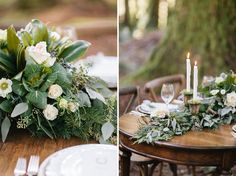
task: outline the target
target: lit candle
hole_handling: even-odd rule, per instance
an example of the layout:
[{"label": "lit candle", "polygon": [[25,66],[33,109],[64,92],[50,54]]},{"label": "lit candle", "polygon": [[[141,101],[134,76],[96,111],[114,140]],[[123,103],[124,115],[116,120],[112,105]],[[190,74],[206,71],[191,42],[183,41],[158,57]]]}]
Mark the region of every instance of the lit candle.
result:
[{"label": "lit candle", "polygon": [[198,72],[197,61],[195,61],[194,70],[194,75],[193,90],[193,99],[197,99],[197,95],[198,81]]},{"label": "lit candle", "polygon": [[189,57],[190,57],[190,53],[188,51],[187,55],[186,64],[186,91],[189,92],[190,92],[191,88],[190,86],[191,78],[191,65]]}]

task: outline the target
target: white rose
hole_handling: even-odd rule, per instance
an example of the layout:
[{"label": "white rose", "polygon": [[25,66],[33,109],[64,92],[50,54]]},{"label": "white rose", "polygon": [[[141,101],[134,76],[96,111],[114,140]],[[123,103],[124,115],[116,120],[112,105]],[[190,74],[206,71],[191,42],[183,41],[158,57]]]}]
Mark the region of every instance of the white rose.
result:
[{"label": "white rose", "polygon": [[68,108],[71,112],[75,112],[78,108],[78,107],[75,103],[71,102],[68,103]]},{"label": "white rose", "polygon": [[4,98],[6,97],[6,95],[12,92],[12,81],[10,79],[2,78],[0,81],[0,96]]},{"label": "white rose", "polygon": [[7,40],[7,30],[4,30],[0,29],[0,40],[5,40],[3,41]]},{"label": "white rose", "polygon": [[166,108],[158,108],[158,109],[154,111],[151,113],[151,117],[153,117],[164,118],[169,115],[169,110]]},{"label": "white rose", "polygon": [[47,67],[51,67],[54,63],[56,59],[51,57],[50,53],[47,52],[47,47],[46,42],[39,42],[39,43],[35,45],[37,46],[28,46],[26,49],[26,58],[29,57],[30,57],[38,64],[42,64]]},{"label": "white rose", "polygon": [[236,93],[234,92],[230,92],[232,93],[228,93],[226,96],[226,98],[225,105],[227,106],[236,107]]},{"label": "white rose", "polygon": [[66,99],[62,98],[61,100],[60,98],[59,107],[62,108],[63,108],[67,109],[68,107],[68,101]]},{"label": "white rose", "polygon": [[217,84],[219,84],[224,81],[224,78],[220,77],[216,77],[215,82]]},{"label": "white rose", "polygon": [[55,40],[59,40],[61,37],[59,33],[55,32],[50,32],[50,37]]},{"label": "white rose", "polygon": [[219,90],[212,90],[211,89],[210,94],[214,96],[219,93]]},{"label": "white rose", "polygon": [[227,90],[223,89],[219,92],[223,95],[227,92],[225,91]]},{"label": "white rose", "polygon": [[63,89],[57,84],[53,84],[55,85],[51,85],[49,88],[48,95],[49,98],[54,99],[55,99],[62,95],[63,91]]},{"label": "white rose", "polygon": [[44,110],[43,111],[44,117],[48,120],[53,120],[57,118],[58,113],[58,109],[52,105],[48,104]]}]

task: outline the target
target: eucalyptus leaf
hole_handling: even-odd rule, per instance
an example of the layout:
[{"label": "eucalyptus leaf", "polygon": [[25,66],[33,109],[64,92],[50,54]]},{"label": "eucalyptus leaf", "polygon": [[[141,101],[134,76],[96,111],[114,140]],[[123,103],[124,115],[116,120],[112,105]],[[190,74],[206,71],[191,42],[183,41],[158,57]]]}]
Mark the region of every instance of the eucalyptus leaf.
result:
[{"label": "eucalyptus leaf", "polygon": [[86,91],[89,95],[91,99],[97,99],[101,101],[105,104],[106,104],[105,99],[101,94],[87,87],[86,86]]},{"label": "eucalyptus leaf", "polygon": [[80,91],[77,93],[77,97],[79,102],[79,106],[83,107],[83,106],[87,107],[91,107],[91,102],[89,97],[88,94],[82,91]]},{"label": "eucalyptus leaf", "polygon": [[2,120],[1,129],[2,140],[4,143],[6,139],[10,129],[11,125],[11,123],[8,117],[5,117],[3,121]]},{"label": "eucalyptus leaf", "polygon": [[26,103],[20,103],[16,105],[11,114],[11,117],[15,117],[20,115],[24,113],[28,110],[28,104]]},{"label": "eucalyptus leaf", "polygon": [[113,132],[114,132],[115,128],[114,127],[110,122],[105,122],[107,123],[103,124],[102,128],[101,128],[103,139],[106,140],[111,137]]}]

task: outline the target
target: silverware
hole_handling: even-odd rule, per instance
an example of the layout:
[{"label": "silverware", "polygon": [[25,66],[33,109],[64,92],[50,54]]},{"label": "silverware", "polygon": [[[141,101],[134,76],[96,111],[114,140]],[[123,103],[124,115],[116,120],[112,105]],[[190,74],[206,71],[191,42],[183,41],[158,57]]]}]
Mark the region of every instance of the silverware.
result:
[{"label": "silverware", "polygon": [[16,166],[14,170],[14,175],[17,176],[21,176],[26,174],[26,159],[24,158],[20,158],[22,157],[18,158]]},{"label": "silverware", "polygon": [[36,175],[38,174],[39,166],[39,160],[40,160],[39,156],[33,155],[31,155],[29,162],[27,171],[27,175],[30,176]]}]

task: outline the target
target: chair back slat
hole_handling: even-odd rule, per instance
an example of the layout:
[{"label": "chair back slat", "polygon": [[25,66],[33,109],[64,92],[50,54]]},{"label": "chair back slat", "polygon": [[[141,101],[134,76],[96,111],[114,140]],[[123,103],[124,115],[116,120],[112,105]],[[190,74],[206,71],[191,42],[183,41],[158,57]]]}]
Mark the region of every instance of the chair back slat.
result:
[{"label": "chair back slat", "polygon": [[160,90],[163,84],[168,84],[166,83],[174,84],[175,94],[174,98],[178,97],[182,89],[183,91],[185,84],[185,79],[184,75],[180,74],[176,75],[173,75],[161,77],[150,81],[145,84],[144,89],[147,94],[149,94],[150,97],[153,101],[157,101],[156,102],[160,100],[160,98],[158,98],[156,90],[158,89]]},{"label": "chair back slat", "polygon": [[120,88],[119,93],[119,102],[120,106],[119,107],[120,111],[119,109],[120,115],[121,115],[126,113],[132,109],[134,105],[138,105],[140,103],[139,92],[139,87],[137,86],[129,86],[131,87]]}]

